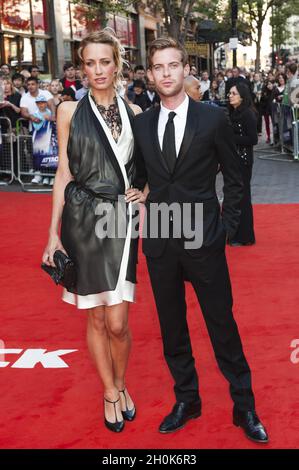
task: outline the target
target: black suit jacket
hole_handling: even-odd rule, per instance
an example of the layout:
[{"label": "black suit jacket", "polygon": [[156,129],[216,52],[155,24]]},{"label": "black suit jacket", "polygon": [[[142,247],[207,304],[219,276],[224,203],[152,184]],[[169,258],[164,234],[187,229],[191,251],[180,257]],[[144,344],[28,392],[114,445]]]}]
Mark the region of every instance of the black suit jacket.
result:
[{"label": "black suit jacket", "polygon": [[[184,137],[174,171],[170,173],[160,148],[157,130],[160,106],[152,109],[135,117],[133,128],[135,137],[136,149],[136,168],[137,174],[134,185],[142,189],[147,181],[150,190],[146,203],[147,213],[150,214],[151,203],[190,203],[194,208],[194,203],[203,203],[203,247],[213,246],[216,238],[223,234],[223,228],[231,239],[238,228],[240,213],[240,204],[243,194],[243,184],[234,139],[232,127],[228,117],[223,109],[194,101],[190,98]],[[160,238],[143,238],[143,253],[148,256],[161,256],[167,240]],[[217,169],[220,163],[224,179],[224,199],[222,207],[222,218],[220,214],[220,208],[215,189],[215,184]],[[199,250],[190,250],[190,255],[197,255]]]}]

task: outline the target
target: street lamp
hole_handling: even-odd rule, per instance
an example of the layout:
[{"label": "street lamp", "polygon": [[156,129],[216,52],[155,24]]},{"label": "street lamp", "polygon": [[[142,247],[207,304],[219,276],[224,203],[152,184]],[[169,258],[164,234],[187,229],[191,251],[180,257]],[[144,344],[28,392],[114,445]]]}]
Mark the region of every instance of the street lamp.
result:
[{"label": "street lamp", "polygon": [[[237,37],[237,28],[238,8],[238,0],[231,0],[231,13],[232,33],[232,37]],[[233,67],[236,67],[237,65],[237,49],[233,49]]]}]

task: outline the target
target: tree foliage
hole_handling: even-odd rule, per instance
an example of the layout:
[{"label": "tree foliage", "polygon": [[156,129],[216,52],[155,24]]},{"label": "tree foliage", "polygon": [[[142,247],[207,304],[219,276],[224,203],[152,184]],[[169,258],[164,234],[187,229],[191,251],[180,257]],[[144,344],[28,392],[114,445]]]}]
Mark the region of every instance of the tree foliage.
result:
[{"label": "tree foliage", "polygon": [[[299,2],[295,0],[239,0],[239,8],[240,14],[245,16],[248,20],[251,27],[251,33],[252,39],[256,44],[256,62],[255,67],[257,71],[260,69],[260,60],[261,48],[262,32],[263,26],[268,14],[272,11],[278,12],[280,10],[284,11],[287,4],[294,4]],[[279,19],[280,25],[279,30],[281,31],[282,26],[281,18]]]}]

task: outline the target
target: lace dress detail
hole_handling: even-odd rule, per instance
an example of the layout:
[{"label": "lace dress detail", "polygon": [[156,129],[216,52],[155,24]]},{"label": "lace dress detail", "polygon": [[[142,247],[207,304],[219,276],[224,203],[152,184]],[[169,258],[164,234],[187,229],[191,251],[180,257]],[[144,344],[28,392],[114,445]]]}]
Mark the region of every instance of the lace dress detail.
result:
[{"label": "lace dress detail", "polygon": [[116,96],[114,98],[114,103],[109,105],[108,108],[104,106],[97,103],[94,97],[90,95],[94,102],[97,108],[104,120],[107,125],[111,131],[113,139],[117,142],[121,134],[122,128],[122,124],[121,117]]}]

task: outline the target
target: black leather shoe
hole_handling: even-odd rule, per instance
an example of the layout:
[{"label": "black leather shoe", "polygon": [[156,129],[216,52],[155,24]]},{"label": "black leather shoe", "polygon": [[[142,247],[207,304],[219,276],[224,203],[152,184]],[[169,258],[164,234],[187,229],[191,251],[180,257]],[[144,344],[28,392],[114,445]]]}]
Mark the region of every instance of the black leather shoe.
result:
[{"label": "black leather shoe", "polygon": [[124,420],[131,421],[132,421],[135,419],[136,415],[136,409],[134,405],[132,409],[128,409],[127,398],[125,392],[126,388],[122,390],[118,390],[121,394],[122,392],[125,399],[125,403],[126,409],[125,411],[122,411],[122,413]]},{"label": "black leather shoe", "polygon": [[124,428],[124,420],[120,421],[119,422],[117,418],[116,407],[116,403],[120,401],[120,398],[117,398],[119,399],[115,401],[111,401],[107,399],[104,396],[104,400],[109,403],[111,403],[114,405],[115,421],[116,422],[111,422],[106,419],[106,416],[104,420],[105,425],[110,431],[118,433],[122,431]]},{"label": "black leather shoe", "polygon": [[233,424],[238,427],[241,427],[244,431],[247,437],[251,440],[258,443],[268,443],[269,439],[266,430],[261,422],[258,417],[255,411],[247,411],[247,412],[236,410],[238,409],[234,408],[233,413]]},{"label": "black leather shoe", "polygon": [[201,416],[201,402],[199,400],[189,403],[183,402],[179,402],[175,404],[172,411],[169,415],[165,417],[159,428],[159,433],[171,433],[183,428],[188,420],[197,418]]}]

